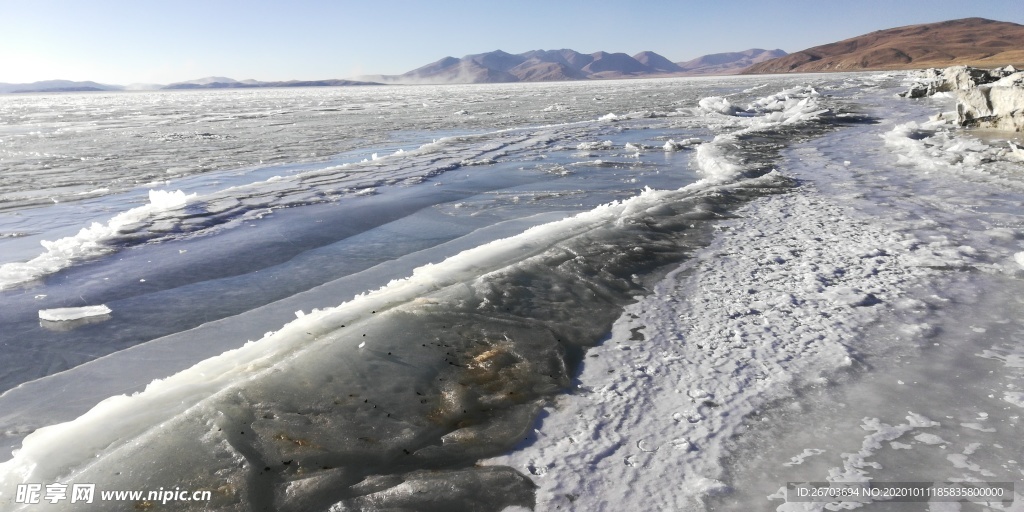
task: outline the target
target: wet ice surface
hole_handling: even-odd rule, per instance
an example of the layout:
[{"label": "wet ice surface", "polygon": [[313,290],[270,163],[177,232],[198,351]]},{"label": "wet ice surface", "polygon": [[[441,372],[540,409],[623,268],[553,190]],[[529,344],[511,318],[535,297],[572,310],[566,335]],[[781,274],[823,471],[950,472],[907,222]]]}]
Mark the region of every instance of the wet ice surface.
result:
[{"label": "wet ice surface", "polygon": [[[23,210],[4,216],[12,231],[25,231],[48,222],[62,222],[71,228],[5,240],[13,248],[3,254],[8,261],[0,269],[11,305],[2,315],[20,341],[9,344],[12,357],[0,380],[5,388],[153,338],[244,311],[357,272],[365,272],[381,263],[477,232],[476,244],[488,240],[482,229],[519,218],[518,229],[632,195],[645,186],[671,189],[695,180],[684,153],[624,147],[630,142],[652,148],[673,137],[680,139],[704,133],[696,123],[663,123],[652,128],[623,121],[503,132],[481,137],[455,137],[369,162],[353,162],[350,167],[302,168],[284,177],[228,172],[186,180],[176,185],[198,196],[180,208],[151,209],[146,194],[107,197],[106,206],[130,208],[129,213],[101,214],[101,207],[54,205],[55,211]],[[110,302],[121,314],[102,329],[84,329],[65,337],[39,330],[33,318],[37,309],[85,305],[90,301]],[[307,307],[324,307],[407,274],[416,264],[409,263],[341,291],[329,302],[314,302]],[[285,323],[280,316],[273,323],[238,335],[253,337]],[[453,247],[413,261],[420,264],[454,253]],[[76,263],[99,261],[55,276],[51,274]],[[42,286],[18,287],[32,278],[46,279]],[[83,223],[98,222],[85,234],[75,234]],[[511,235],[508,228],[495,230],[491,237]],[[42,254],[39,240],[54,240]],[[18,359],[37,361],[31,365],[13,364]],[[598,147],[582,151],[576,147],[590,143]],[[107,220],[112,217],[130,217],[130,221]]]},{"label": "wet ice surface", "polygon": [[[455,122],[427,106],[386,143],[312,163],[202,173],[177,180],[154,200],[144,189],[36,209],[16,209],[2,220],[8,265],[37,257],[39,240],[64,240],[84,250],[26,280],[17,280],[24,267],[6,266],[4,388],[44,375],[0,396],[0,428],[12,448],[35,428],[76,418],[107,396],[148,389],[137,396],[107,400],[74,422],[41,430],[0,471],[0,508],[9,506],[11,485],[23,481],[98,481],[111,488],[204,487],[217,488],[216,507],[287,510],[472,509],[630,508],[744,510],[795,506],[770,499],[789,480],[939,480],[951,478],[1021,481],[1018,424],[1021,395],[1021,167],[1003,141],[977,142],[926,120],[929,114],[951,108],[944,100],[897,101],[898,75],[774,79],[688,80],[455,88],[486,107],[458,109]],[[40,309],[109,305],[110,317],[54,329],[38,323]],[[425,94],[448,98],[447,89],[423,88],[394,105],[413,105]],[[259,129],[242,124],[248,154],[260,152]],[[130,227],[109,230],[112,216],[133,208]],[[92,220],[101,226],[77,242],[70,238]],[[310,136],[301,123],[280,142]],[[437,142],[429,130],[462,130]],[[159,470],[140,466],[138,460],[166,460]],[[313,92],[280,97],[273,100],[302,102]],[[495,106],[527,105],[497,117]],[[542,122],[548,126],[492,131]]]}]

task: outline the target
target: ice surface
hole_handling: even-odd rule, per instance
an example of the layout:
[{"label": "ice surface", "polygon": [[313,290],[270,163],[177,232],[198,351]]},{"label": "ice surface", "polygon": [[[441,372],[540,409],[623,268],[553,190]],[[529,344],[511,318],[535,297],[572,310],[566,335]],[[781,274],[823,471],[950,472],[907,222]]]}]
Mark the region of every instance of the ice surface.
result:
[{"label": "ice surface", "polygon": [[44,240],[40,242],[46,251],[25,263],[7,263],[0,266],[0,290],[14,286],[66,268],[76,262],[113,251],[108,243],[135,230],[138,225],[154,222],[161,214],[184,207],[189,201],[195,199],[196,194],[187,195],[179,190],[172,192],[161,190],[149,190],[149,204],[117,214],[105,224],[94,223],[89,227],[81,229],[76,235],[53,241]]},{"label": "ice surface", "polygon": [[[299,460],[295,467],[346,466],[356,456],[366,471],[388,471],[393,457],[403,452],[429,466],[506,448],[531,421],[537,398],[567,385],[564,352],[574,346],[594,343],[605,328],[571,313],[577,307],[594,314],[628,300],[633,288],[628,276],[677,257],[690,238],[685,228],[675,243],[667,235],[683,224],[701,221],[701,196],[729,190],[707,186],[660,192],[648,190],[638,196],[461,253],[445,262],[418,268],[412,277],[359,297],[335,309],[310,312],[255,343],[208,360],[184,372],[152,384],[138,396],[110,398],[75,421],[40,429],[27,437],[13,459],[1,466],[4,480],[109,478],[102,466],[121,467],[140,457],[139,448],[174,451],[158,474],[131,473],[135,485],[175,478],[204,485],[232,482],[240,491],[225,497],[224,504],[271,498],[262,491],[241,483],[257,473],[270,477],[282,470],[275,460]],[[409,368],[404,378],[381,388],[371,388],[357,376],[381,371],[394,364]],[[236,445],[244,439],[243,453],[256,450],[271,472],[244,467],[214,478],[215,472],[237,467]],[[383,428],[393,432],[390,441],[373,435],[382,458],[370,463],[357,435]],[[306,480],[283,467],[280,494]],[[786,185],[770,175],[744,186],[771,188]],[[634,246],[626,255],[607,252],[601,248],[616,241]],[[289,442],[305,438],[316,450],[296,450]],[[313,424],[342,422],[341,430],[309,427]],[[78,460],[92,460],[87,468],[66,473]],[[333,370],[338,363],[350,368],[352,375],[338,375]],[[217,425],[219,430],[196,436],[203,425]],[[345,495],[343,491],[326,491],[318,500]],[[530,313],[540,307],[549,317],[540,321]],[[352,353],[353,346],[367,353],[364,358]],[[446,448],[433,447],[438,435]],[[307,398],[295,403],[296,392]],[[150,427],[161,423],[159,434]]]},{"label": "ice surface", "polygon": [[[345,103],[348,114],[381,132],[376,120],[409,119],[397,145],[374,143],[335,161],[249,170],[197,171],[198,158],[184,158],[170,188],[145,205],[166,209],[99,243],[96,252],[41,278],[7,289],[1,318],[21,345],[4,341],[8,361],[63,369],[79,363],[67,348],[129,338],[131,318],[163,338],[110,355],[11,390],[0,398],[0,433],[21,449],[1,466],[0,501],[21,481],[98,482],[111,489],[186,486],[218,489],[215,507],[240,510],[258,502],[282,510],[322,510],[468,507],[720,510],[793,509],[777,500],[780,482],[838,479],[927,480],[996,478],[1019,482],[1022,360],[1021,174],[1014,142],[961,132],[944,120],[950,97],[912,104],[894,97],[904,74],[755,78],[629,84],[548,84],[412,91]],[[82,224],[103,226],[146,201],[100,179],[73,192],[112,190],[85,202],[3,217],[1,244],[69,239]],[[66,331],[41,331],[37,311],[102,303],[119,313],[112,319]],[[323,105],[300,104],[317,95],[267,96],[290,107],[251,111],[252,119],[300,121],[293,132],[307,135],[330,124],[307,116]],[[218,132],[180,132],[170,142],[236,144]],[[255,127],[228,104],[211,118],[240,123],[238,138],[252,137]],[[290,134],[267,140],[314,154],[330,143],[298,141]],[[268,157],[262,146],[240,139],[238,148]],[[19,184],[3,189],[9,204],[18,204]],[[33,143],[19,139],[6,150],[29,150]],[[40,364],[29,355],[67,358]],[[234,157],[222,147],[214,162]]]},{"label": "ice surface", "polygon": [[[418,268],[412,278],[396,282],[333,309],[311,311],[259,341],[207,360],[188,370],[152,384],[139,395],[108,399],[75,421],[40,429],[28,436],[12,460],[4,464],[6,479],[99,478],[104,466],[119,467],[139,457],[138,448],[174,451],[159,474],[131,473],[134,484],[171,478],[197,483],[212,478],[239,490],[224,498],[226,504],[282,498],[314,484],[311,477],[292,473],[291,469],[319,467],[326,472],[314,478],[336,483],[291,503],[344,498],[347,476],[338,481],[328,468],[347,467],[352,456],[364,462],[361,471],[393,472],[394,456],[404,453],[419,465],[455,464],[508,448],[531,422],[540,398],[567,385],[568,368],[581,348],[597,343],[608,326],[593,319],[609,319],[638,292],[636,277],[678,260],[698,243],[707,229],[694,229],[720,217],[731,204],[791,186],[786,179],[758,167],[747,167],[740,174],[720,175],[709,171],[709,180],[677,190],[657,191],[648,188],[635,197],[610,203],[563,221],[538,226],[517,237],[482,245],[437,264]],[[375,373],[395,363],[408,367],[408,374],[382,388],[368,388],[359,375]],[[369,463],[358,432],[397,429],[386,444],[375,434],[377,461]],[[243,483],[253,479],[279,482],[270,490]],[[309,421],[345,424],[339,429],[310,428]],[[307,454],[279,441],[321,447]],[[261,462],[237,468],[237,460],[257,456]],[[332,369],[339,363],[351,368],[351,373],[339,376]],[[137,417],[110,429],[112,417]],[[312,414],[296,397],[329,406],[314,406]],[[180,444],[209,443],[209,447],[183,450]],[[198,433],[210,421],[221,430]],[[414,345],[430,332],[436,341]],[[89,467],[66,472],[88,458]],[[623,254],[605,247],[631,247]],[[161,434],[150,429],[159,422]],[[289,460],[283,468],[274,460]],[[454,335],[444,334],[453,323]]]},{"label": "ice surface", "polygon": [[[694,107],[693,89],[704,89],[707,96],[721,90],[721,81],[703,83],[681,80],[663,80],[622,86],[615,82],[535,84],[526,89],[520,84],[496,84],[456,90],[443,86],[403,87],[174,91],[136,92],[130,95],[105,93],[93,95],[6,95],[0,99],[0,112],[6,121],[0,148],[9,169],[0,186],[0,210],[81,200],[80,192],[108,188],[111,193],[121,193],[154,181],[176,180],[231,169],[245,169],[265,165],[289,165],[298,162],[328,162],[341,152],[361,151],[357,162],[374,152],[385,155],[399,148],[382,146],[416,144],[432,138],[519,127],[592,120],[611,112],[672,112],[679,106]],[[473,115],[451,115],[469,105]],[[744,87],[748,79],[725,79]],[[56,174],[47,169],[64,169]],[[602,101],[590,101],[597,94]]]},{"label": "ice surface", "polygon": [[[148,204],[117,214],[104,223],[94,222],[74,235],[51,241],[41,240],[46,251],[26,262],[12,262],[0,266],[0,289],[9,288],[55,273],[73,264],[117,251],[127,246],[213,232],[260,218],[279,209],[336,201],[346,198],[368,196],[378,193],[380,187],[391,185],[413,185],[461,167],[494,164],[496,158],[542,151],[556,141],[572,141],[594,131],[596,121],[555,125],[532,129],[513,129],[474,135],[444,138],[408,151],[400,151],[386,157],[376,157],[357,163],[320,167],[286,176],[275,175],[263,180],[211,191],[198,197],[197,193],[150,191]],[[589,147],[609,149],[603,143]]]},{"label": "ice surface", "polygon": [[[527,146],[495,161],[431,177],[424,188],[406,180],[374,187],[377,193],[369,196],[343,195],[330,202],[258,212],[261,218],[239,216],[247,209],[221,210],[227,200],[211,199],[216,216],[203,212],[202,200],[177,212],[175,217],[197,224],[199,232],[164,230],[146,243],[133,242],[139,235],[109,248],[118,252],[88,264],[74,266],[52,278],[9,292],[12,301],[3,312],[20,342],[6,353],[12,369],[0,377],[3,390],[26,380],[59,371],[126,346],[232,315],[400,256],[409,251],[440,244],[478,228],[508,219],[551,213],[551,220],[618,198],[628,197],[644,186],[676,188],[697,178],[686,168],[686,154],[675,156],[649,155],[625,163],[605,166],[592,162],[581,162],[570,171],[565,168],[568,149]],[[120,313],[106,329],[120,333],[114,337],[95,328],[77,330],[76,335],[87,343],[38,331],[35,311],[42,308],[65,307],[104,301]],[[611,137],[619,148],[627,141],[663,137],[666,129],[623,131],[589,122],[586,126],[552,127],[541,132],[557,134],[562,130]],[[304,308],[330,306],[367,289],[379,287],[391,278],[409,275],[407,271],[351,288]],[[484,136],[457,142],[479,152],[493,146],[494,138]],[[431,159],[415,159],[402,163],[412,173],[431,173]],[[281,187],[283,174],[267,174],[270,187]],[[250,338],[281,325],[288,319],[279,317]],[[44,291],[45,301],[30,300],[29,290]],[[64,209],[52,214],[73,219],[76,212]],[[694,134],[686,127],[672,130],[672,134]],[[622,151],[616,147],[597,151],[611,155]],[[237,293],[238,288],[263,290],[259,293]],[[47,219],[41,212],[32,211],[34,220]],[[211,184],[209,195],[225,189]],[[249,186],[259,192],[259,181]],[[433,146],[444,152],[444,143]],[[243,323],[238,331],[249,332]]]}]

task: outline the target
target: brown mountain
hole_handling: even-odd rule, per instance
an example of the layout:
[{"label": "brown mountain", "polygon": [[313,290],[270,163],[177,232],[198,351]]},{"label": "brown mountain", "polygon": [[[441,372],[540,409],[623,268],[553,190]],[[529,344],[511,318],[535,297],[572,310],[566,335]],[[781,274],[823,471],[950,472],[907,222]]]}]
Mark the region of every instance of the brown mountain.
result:
[{"label": "brown mountain", "polygon": [[1024,63],[1024,25],[978,18],[967,18],[936,23],[914,25],[878,31],[837,42],[811,48],[754,65],[744,70],[743,74],[770,73],[908,69],[962,65],[994,67],[1010,64],[1019,65]]}]

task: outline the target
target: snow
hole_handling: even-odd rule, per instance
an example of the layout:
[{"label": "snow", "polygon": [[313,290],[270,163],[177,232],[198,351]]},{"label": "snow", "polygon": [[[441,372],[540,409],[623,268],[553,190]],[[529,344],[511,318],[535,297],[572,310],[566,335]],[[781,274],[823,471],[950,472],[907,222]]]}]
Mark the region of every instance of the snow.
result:
[{"label": "snow", "polygon": [[111,309],[104,305],[97,305],[95,306],[88,306],[72,308],[60,308],[41,310],[39,312],[39,318],[42,320],[58,322],[76,320],[91,317],[106,315],[111,313]]}]

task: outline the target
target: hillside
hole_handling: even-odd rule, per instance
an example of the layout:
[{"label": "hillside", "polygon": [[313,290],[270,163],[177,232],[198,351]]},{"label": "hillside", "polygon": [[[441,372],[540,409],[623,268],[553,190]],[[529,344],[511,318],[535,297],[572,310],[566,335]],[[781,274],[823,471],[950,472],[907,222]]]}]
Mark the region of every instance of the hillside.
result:
[{"label": "hillside", "polygon": [[908,69],[962,65],[993,67],[1009,64],[1024,65],[1024,25],[978,18],[967,18],[936,23],[914,25],[883,30],[824,45],[818,46],[754,65],[745,70],[743,74]]}]

